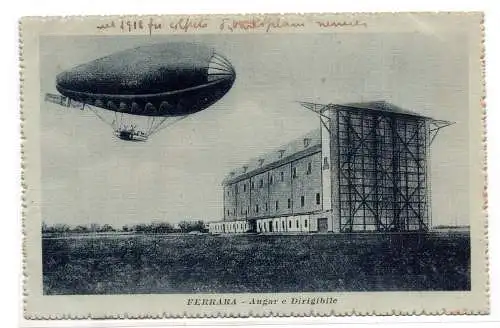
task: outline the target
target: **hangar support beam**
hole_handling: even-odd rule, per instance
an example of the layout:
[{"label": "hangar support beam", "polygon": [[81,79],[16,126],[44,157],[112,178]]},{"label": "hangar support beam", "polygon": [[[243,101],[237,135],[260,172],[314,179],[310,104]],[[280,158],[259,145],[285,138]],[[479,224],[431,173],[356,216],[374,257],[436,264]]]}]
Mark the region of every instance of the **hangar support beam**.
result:
[{"label": "hangar support beam", "polygon": [[[374,106],[319,104],[300,102],[302,106],[310,110],[320,117],[321,124],[328,128],[335,145],[332,149],[332,157],[336,156],[337,167],[332,167],[332,179],[333,189],[337,189],[334,197],[338,197],[338,206],[334,209],[339,217],[341,232],[370,231],[427,231],[430,225],[430,183],[427,160],[430,155],[429,148],[440,129],[454,123],[436,120],[406,111],[386,103],[376,102]],[[336,124],[330,124],[333,119]]]}]

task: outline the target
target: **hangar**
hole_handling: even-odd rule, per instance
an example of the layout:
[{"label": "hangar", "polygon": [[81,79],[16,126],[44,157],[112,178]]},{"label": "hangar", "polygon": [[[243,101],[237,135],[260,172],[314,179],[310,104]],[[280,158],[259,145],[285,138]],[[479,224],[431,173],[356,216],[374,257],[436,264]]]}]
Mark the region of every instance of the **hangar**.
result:
[{"label": "hangar", "polygon": [[251,160],[229,173],[222,183],[224,192],[223,209],[223,221],[210,223],[209,230],[212,234],[235,233],[298,233],[321,232],[343,233],[350,232],[392,232],[427,231],[431,226],[430,147],[440,129],[454,123],[424,116],[384,101],[325,105],[302,102],[302,106],[317,114],[320,120],[320,128],[272,152]]}]

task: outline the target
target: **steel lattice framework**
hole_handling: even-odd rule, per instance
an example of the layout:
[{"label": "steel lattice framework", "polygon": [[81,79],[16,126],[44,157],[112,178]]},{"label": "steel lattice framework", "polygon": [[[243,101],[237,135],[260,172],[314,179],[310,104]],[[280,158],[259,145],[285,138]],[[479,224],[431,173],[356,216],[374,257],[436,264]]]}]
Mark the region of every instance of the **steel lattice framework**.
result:
[{"label": "steel lattice framework", "polygon": [[417,115],[411,115],[406,112],[375,108],[363,108],[346,105],[321,105],[309,103],[300,104],[318,114],[324,127],[328,128],[334,145],[331,156],[336,158],[337,165],[333,179],[333,188],[337,188],[336,196],[338,200],[336,209],[338,213],[341,232],[370,231],[427,231],[430,225],[430,184],[428,162],[430,145],[440,129],[454,123],[445,121],[439,121]]}]

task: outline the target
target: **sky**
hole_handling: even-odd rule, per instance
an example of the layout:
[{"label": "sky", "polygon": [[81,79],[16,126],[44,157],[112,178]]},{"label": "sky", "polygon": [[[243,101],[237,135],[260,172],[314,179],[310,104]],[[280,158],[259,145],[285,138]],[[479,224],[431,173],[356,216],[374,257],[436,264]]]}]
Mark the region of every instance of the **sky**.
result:
[{"label": "sky", "polygon": [[[272,150],[320,126],[316,116],[295,102],[301,100],[322,103],[338,103],[383,100],[427,116],[457,122],[453,126],[443,129],[431,147],[432,205],[433,224],[469,224],[469,211],[468,48],[466,35],[451,34],[414,33],[320,34],[248,34],[181,36],[47,36],[40,39],[42,186],[42,220],[48,224],[63,223],[74,225],[96,223],[119,226],[157,220],[175,223],[181,220],[202,219],[206,221],[220,220],[223,214],[221,182],[228,172],[242,165],[249,159]],[[75,66],[117,51],[147,44],[171,41],[192,41],[206,44],[225,56],[236,69],[236,80],[231,90],[214,105],[159,132],[144,143],[126,142],[113,137],[111,129],[88,111],[62,107],[42,100],[46,92],[56,93],[55,80],[57,74]]]}]

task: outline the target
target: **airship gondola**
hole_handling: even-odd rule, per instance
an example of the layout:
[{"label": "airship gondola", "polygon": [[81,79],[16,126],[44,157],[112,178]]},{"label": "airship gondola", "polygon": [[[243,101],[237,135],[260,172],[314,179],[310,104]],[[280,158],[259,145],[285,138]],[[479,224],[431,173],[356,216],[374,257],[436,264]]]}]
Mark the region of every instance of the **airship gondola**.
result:
[{"label": "airship gondola", "polygon": [[236,77],[234,68],[224,56],[213,49],[200,44],[176,42],[148,45],[122,51],[91,61],[59,74],[56,78],[56,88],[62,97],[47,94],[46,99],[50,101],[90,110],[100,119],[112,127],[114,135],[123,140],[136,141],[144,141],[158,131],[190,115],[210,107],[220,99],[231,89]]}]

